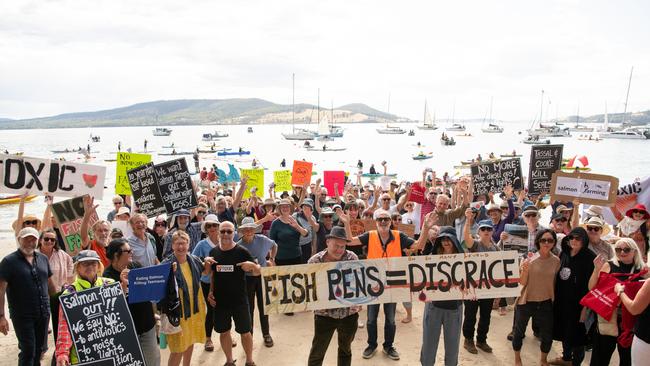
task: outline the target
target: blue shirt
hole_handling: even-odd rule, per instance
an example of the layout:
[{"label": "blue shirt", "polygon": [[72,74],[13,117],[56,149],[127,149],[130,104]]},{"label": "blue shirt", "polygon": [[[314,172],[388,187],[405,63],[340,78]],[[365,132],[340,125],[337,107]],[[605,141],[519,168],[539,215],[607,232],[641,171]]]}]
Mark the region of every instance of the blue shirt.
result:
[{"label": "blue shirt", "polygon": [[[208,257],[210,252],[217,244],[212,243],[208,237],[198,242],[196,246],[192,252],[192,255],[199,257],[202,261],[206,257]],[[201,282],[209,284],[210,282],[210,275],[201,275]]]},{"label": "blue shirt", "polygon": [[131,236],[127,239],[130,246],[132,250],[133,260],[139,262],[143,267],[147,267],[155,265],[157,260],[155,243],[155,239],[149,234],[145,233],[146,237],[144,241],[139,239],[135,235]]},{"label": "blue shirt", "polygon": [[[253,239],[252,243],[245,243],[243,239],[238,241],[237,244],[245,248],[249,251],[251,255],[257,262],[261,267],[266,267],[267,265],[266,257],[270,250],[277,244],[272,240],[267,237],[262,235],[256,234]],[[247,272],[246,275],[250,276],[253,275]]]}]

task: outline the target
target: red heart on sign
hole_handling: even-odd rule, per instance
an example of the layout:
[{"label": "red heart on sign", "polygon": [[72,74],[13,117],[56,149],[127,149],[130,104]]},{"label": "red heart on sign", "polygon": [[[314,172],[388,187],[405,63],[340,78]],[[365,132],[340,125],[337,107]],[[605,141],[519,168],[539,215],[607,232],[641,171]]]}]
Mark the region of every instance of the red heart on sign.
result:
[{"label": "red heart on sign", "polygon": [[96,175],[94,175],[82,174],[83,179],[87,187],[92,188],[96,185],[98,176]]}]

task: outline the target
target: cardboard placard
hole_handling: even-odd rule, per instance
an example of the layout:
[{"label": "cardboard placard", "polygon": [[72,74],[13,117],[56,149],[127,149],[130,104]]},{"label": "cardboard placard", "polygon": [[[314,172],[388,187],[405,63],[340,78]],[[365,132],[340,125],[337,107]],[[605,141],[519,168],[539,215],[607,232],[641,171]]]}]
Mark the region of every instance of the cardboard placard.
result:
[{"label": "cardboard placard", "polygon": [[353,237],[358,236],[366,232],[366,228],[363,220],[359,219],[351,219],[349,223],[351,231]]},{"label": "cardboard placard", "polygon": [[0,154],[0,193],[6,193],[18,195],[28,192],[32,194],[43,195],[48,192],[54,197],[75,197],[87,194],[92,196],[99,200],[103,198],[104,183],[106,172],[106,167],[65,161]]},{"label": "cardboard placard", "polygon": [[144,360],[131,315],[119,283],[111,284],[61,296],[60,303],[80,362],[86,362],[103,360],[109,358],[115,360],[115,365],[124,365],[145,366]]},{"label": "cardboard placard", "polygon": [[323,177],[324,185],[327,190],[329,196],[334,197],[335,195],[334,184],[337,183],[338,192],[339,196],[343,194],[343,190],[345,183],[345,171],[323,171]]},{"label": "cardboard placard", "polygon": [[[81,226],[85,212],[83,201],[84,196],[82,196],[58,202],[52,203],[52,212],[59,226],[60,233],[64,240],[66,246],[65,250],[69,255],[74,256],[78,254],[81,249],[82,240],[81,239]],[[98,214],[94,211],[89,220],[88,227],[88,234],[91,239],[93,236],[92,227],[99,219]]]},{"label": "cardboard placard", "polygon": [[294,160],[293,164],[291,184],[294,185],[303,186],[310,183],[312,174],[313,164],[309,162]]},{"label": "cardboard placard", "polygon": [[292,190],[291,180],[292,178],[291,171],[287,170],[283,170],[279,171],[273,171],[274,176],[275,190],[277,192],[288,191],[288,192]]},{"label": "cardboard placard", "polygon": [[245,199],[249,198],[251,195],[251,189],[255,188],[259,192],[257,196],[263,196],[264,188],[264,170],[260,169],[241,169],[241,176],[248,176],[248,179],[246,189],[243,194],[242,198]]},{"label": "cardboard placard", "polygon": [[[397,257],[367,260],[326,262],[314,264],[262,267],[262,289],[265,314],[308,311],[362,305],[411,301],[411,294],[417,294],[417,299],[422,302],[444,300],[469,300],[505,297],[515,297],[520,294],[518,254],[512,250],[481,253],[464,253],[448,255]],[[474,272],[468,272],[468,268],[473,268]]]},{"label": "cardboard placard", "polygon": [[116,174],[115,193],[119,195],[132,195],[132,193],[127,175],[127,171],[131,170],[138,167],[151,162],[151,155],[147,154],[142,154],[123,152],[116,152]]},{"label": "cardboard placard", "polygon": [[520,159],[516,158],[506,160],[485,162],[471,166],[471,172],[475,195],[501,192],[505,186],[512,185],[514,190],[519,190],[523,189],[523,184]]},{"label": "cardboard placard", "polygon": [[149,217],[154,217],[166,212],[166,207],[160,192],[158,184],[156,180],[155,169],[153,163],[148,163],[127,172],[127,177],[133,197],[139,211]]},{"label": "cardboard placard", "polygon": [[614,176],[576,172],[578,173],[567,173],[560,171],[556,171],[552,177],[551,192],[551,201],[556,200],[572,201],[576,197],[582,203],[605,206],[613,206],[616,200],[619,180]]},{"label": "cardboard placard", "polygon": [[551,179],[554,172],[561,169],[563,145],[535,145],[531,147],[531,154],[529,171],[528,176],[528,190],[529,194],[539,194],[542,192],[549,192],[551,187]]},{"label": "cardboard placard", "polygon": [[406,235],[411,238],[413,238],[415,234],[415,225],[413,224],[409,224],[399,223],[397,229],[401,232],[402,232]]},{"label": "cardboard placard", "polygon": [[184,158],[174,160],[165,162],[154,166],[155,172],[161,196],[165,205],[167,213],[170,214],[181,209],[188,209],[196,207],[198,204],[197,198],[193,187],[191,177],[186,162]]}]

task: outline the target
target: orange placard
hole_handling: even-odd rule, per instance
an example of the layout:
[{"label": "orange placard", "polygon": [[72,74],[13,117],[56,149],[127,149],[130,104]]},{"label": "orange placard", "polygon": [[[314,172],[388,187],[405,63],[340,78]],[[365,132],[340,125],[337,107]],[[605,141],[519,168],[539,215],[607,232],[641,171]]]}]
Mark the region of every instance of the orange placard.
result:
[{"label": "orange placard", "polygon": [[303,186],[310,183],[311,180],[313,164],[309,162],[294,160],[292,173],[291,184],[296,185]]}]

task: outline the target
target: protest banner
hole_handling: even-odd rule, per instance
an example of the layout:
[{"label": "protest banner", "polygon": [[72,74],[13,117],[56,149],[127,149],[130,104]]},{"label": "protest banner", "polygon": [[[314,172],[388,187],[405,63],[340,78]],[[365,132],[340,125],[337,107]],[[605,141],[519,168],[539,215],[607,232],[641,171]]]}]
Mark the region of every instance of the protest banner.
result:
[{"label": "protest banner", "polygon": [[554,200],[573,201],[576,197],[582,203],[606,206],[610,206],[614,205],[617,195],[619,179],[612,176],[577,172],[567,173],[561,171],[557,171],[552,175],[551,192],[551,202]]},{"label": "protest banner", "polygon": [[253,188],[263,196],[264,188],[264,169],[241,169],[241,176],[248,176],[248,180],[247,182],[246,189],[243,194],[242,198],[245,199],[249,198],[251,195],[251,191]]},{"label": "protest banner", "polygon": [[166,212],[166,208],[156,180],[155,169],[153,163],[148,163],[130,170],[126,173],[132,194],[135,202],[140,212],[144,214],[148,217],[154,217]]},{"label": "protest banner", "polygon": [[[625,184],[620,184],[618,188],[615,204],[615,208],[621,215],[625,215],[626,211],[632,208],[637,204],[642,204],[650,208],[650,176],[643,178],[637,178]],[[610,208],[606,208],[602,211],[606,221],[611,224],[617,224],[620,220],[620,218],[617,219]]]},{"label": "protest banner", "polygon": [[535,145],[531,147],[531,154],[529,171],[528,176],[528,190],[529,194],[539,194],[542,192],[549,192],[551,187],[551,179],[554,172],[561,169],[563,145]]},{"label": "protest banner", "polygon": [[325,188],[327,189],[328,195],[333,197],[336,195],[334,187],[336,183],[338,191],[338,195],[343,195],[343,190],[345,183],[345,171],[323,171],[323,179]]},{"label": "protest banner", "polygon": [[[83,201],[84,196],[82,196],[58,202],[52,203],[52,212],[59,226],[60,233],[64,240],[66,246],[65,251],[73,257],[81,250],[82,239],[81,241],[81,225],[85,211]],[[92,227],[99,219],[98,214],[94,211],[88,222],[88,233],[90,238],[93,238]]]},{"label": "protest banner", "polygon": [[291,171],[287,170],[283,170],[279,171],[273,171],[274,176],[275,192],[289,191],[288,192],[292,190],[291,180],[292,178]]},{"label": "protest banner", "polygon": [[111,224],[112,228],[121,230],[124,238],[128,238],[132,236],[133,236],[133,231],[131,225],[127,222],[129,221],[120,221],[114,220]]},{"label": "protest banner", "polygon": [[161,196],[165,205],[167,213],[171,214],[181,209],[188,209],[196,207],[198,204],[197,198],[193,187],[191,177],[184,158],[174,160],[165,162],[154,166],[155,173]]},{"label": "protest banner", "polygon": [[119,283],[92,288],[60,297],[60,303],[80,362],[86,362],[113,359],[116,366],[126,365],[141,366],[145,365],[143,356],[129,309]]},{"label": "protest banner", "polygon": [[509,297],[519,296],[519,267],[517,253],[513,251],[500,251],[481,253],[466,253],[446,255],[400,257],[366,260],[331,262],[301,265],[264,267],[262,271],[262,289],[265,314],[308,311],[358,305],[364,305],[410,301],[411,293],[416,294],[419,301],[458,300]]},{"label": "protest banner", "polygon": [[523,184],[520,159],[512,159],[497,161],[491,161],[473,165],[471,167],[471,172],[475,195],[501,192],[505,186],[510,185],[516,190],[523,190]]},{"label": "protest banner", "polygon": [[293,185],[303,186],[310,183],[312,174],[313,164],[309,162],[294,160],[292,172],[292,176],[291,183]]},{"label": "protest banner", "polygon": [[131,269],[128,274],[129,294],[128,303],[136,303],[148,301],[158,302],[166,296],[167,283],[171,269],[171,262],[145,268]]},{"label": "protest banner", "polygon": [[147,154],[142,154],[123,152],[117,152],[116,157],[116,174],[115,193],[119,195],[131,195],[132,193],[127,175],[127,171],[151,162],[151,155]]},{"label": "protest banner", "polygon": [[0,193],[6,193],[19,195],[25,193],[44,195],[49,192],[54,197],[76,197],[81,195],[88,194],[100,200],[103,198],[104,183],[106,172],[106,167],[93,165],[21,156],[0,154]]}]

